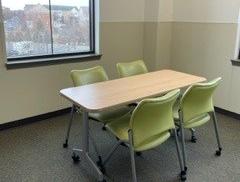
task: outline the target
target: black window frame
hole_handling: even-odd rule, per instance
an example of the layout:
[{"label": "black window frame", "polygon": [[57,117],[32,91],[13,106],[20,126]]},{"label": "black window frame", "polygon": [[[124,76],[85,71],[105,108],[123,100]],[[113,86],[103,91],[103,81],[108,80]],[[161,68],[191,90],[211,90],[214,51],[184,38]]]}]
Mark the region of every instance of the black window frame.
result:
[{"label": "black window frame", "polygon": [[[89,0],[89,22],[90,42],[90,50],[88,51],[82,52],[64,53],[58,54],[54,54],[53,51],[52,51],[52,54],[41,55],[33,56],[13,57],[7,58],[7,64],[10,63],[21,63],[21,62],[25,63],[25,61],[35,62],[35,61],[43,59],[44,60],[54,58],[59,59],[63,58],[62,59],[66,58],[79,56],[80,57],[82,56],[84,59],[87,55],[87,57],[91,57],[91,55],[95,56],[96,55],[95,40],[95,0]],[[52,23],[52,19],[51,4],[51,0],[49,0],[50,26],[51,36],[51,40],[52,50],[53,50],[53,42]],[[4,38],[4,42],[6,46],[6,41]],[[4,36],[5,38],[5,34],[4,32]]]}]

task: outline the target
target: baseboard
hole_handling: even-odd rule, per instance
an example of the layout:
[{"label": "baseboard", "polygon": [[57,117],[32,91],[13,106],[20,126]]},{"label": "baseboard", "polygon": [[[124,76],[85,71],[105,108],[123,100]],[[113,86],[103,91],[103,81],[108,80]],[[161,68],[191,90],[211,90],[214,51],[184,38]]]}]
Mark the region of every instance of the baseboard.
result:
[{"label": "baseboard", "polygon": [[36,116],[31,117],[18,120],[6,123],[0,125],[0,131],[3,130],[9,129],[15,127],[21,126],[36,122],[51,118],[63,115],[70,112],[71,110],[71,108],[65,108],[67,109],[62,109],[60,110],[47,113]]},{"label": "baseboard", "polygon": [[223,114],[230,117],[240,120],[240,114],[235,113],[221,108],[217,107],[215,107],[215,111],[219,113]]}]

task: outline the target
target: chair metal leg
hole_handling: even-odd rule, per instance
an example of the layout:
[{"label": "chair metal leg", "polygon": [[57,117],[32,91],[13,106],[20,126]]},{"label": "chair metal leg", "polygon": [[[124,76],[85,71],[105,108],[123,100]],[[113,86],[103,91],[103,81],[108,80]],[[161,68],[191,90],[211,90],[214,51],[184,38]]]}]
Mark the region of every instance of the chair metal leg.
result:
[{"label": "chair metal leg", "polygon": [[185,173],[187,170],[186,159],[186,155],[185,140],[184,133],[183,120],[183,116],[181,111],[179,111],[180,123],[180,131],[181,137],[182,151],[183,159],[184,169]]},{"label": "chair metal leg", "polygon": [[179,162],[181,171],[180,176],[182,181],[185,181],[186,179],[186,174],[183,164],[182,158],[180,152],[180,148],[178,138],[176,129],[175,128],[173,129],[175,141],[177,152]]},{"label": "chair metal leg", "polygon": [[65,144],[64,142],[63,146],[65,148],[69,147],[68,146],[68,141],[69,137],[72,124],[74,115],[75,106],[73,105],[72,104],[70,120],[68,125],[67,132],[65,140]]},{"label": "chair metal leg", "polygon": [[190,129],[191,133],[191,141],[192,143],[196,143],[197,139],[195,133],[195,129],[193,128]]},{"label": "chair metal leg", "polygon": [[218,147],[218,149],[215,154],[217,155],[215,156],[220,156],[221,155],[222,147],[220,140],[218,128],[217,120],[215,110],[214,112],[213,110],[212,115],[214,126],[215,131]]},{"label": "chair metal leg", "polygon": [[104,165],[108,162],[111,157],[119,146],[121,145],[122,141],[119,140],[113,147],[107,155],[108,156],[104,159],[103,164]]},{"label": "chair metal leg", "polygon": [[104,123],[104,126],[102,128],[103,131],[106,131],[106,127]]},{"label": "chair metal leg", "polygon": [[132,173],[132,180],[133,182],[137,182],[136,170],[135,161],[135,153],[133,145],[133,139],[132,132],[133,131],[129,130],[128,135],[129,135],[130,147],[129,146],[131,158]]}]

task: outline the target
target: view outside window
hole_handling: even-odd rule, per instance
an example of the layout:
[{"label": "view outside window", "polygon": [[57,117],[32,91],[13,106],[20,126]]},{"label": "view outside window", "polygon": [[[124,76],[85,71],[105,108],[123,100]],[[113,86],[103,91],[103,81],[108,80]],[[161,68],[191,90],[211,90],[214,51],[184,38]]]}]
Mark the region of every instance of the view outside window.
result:
[{"label": "view outside window", "polygon": [[2,8],[4,20],[4,27],[6,42],[7,58],[17,58],[37,56],[42,56],[62,54],[77,53],[89,52],[91,48],[90,41],[91,37],[90,26],[89,0],[36,0],[23,0],[19,1],[13,0],[2,0]]},{"label": "view outside window", "polygon": [[[89,9],[88,5],[89,1],[87,0],[76,0],[64,1],[70,5],[66,6],[59,6],[63,0],[52,0],[51,3],[53,31],[53,52],[57,54],[59,53],[80,52],[85,51],[89,51],[90,39],[90,35],[89,26],[90,28],[89,19]],[[76,6],[79,1],[84,2],[86,6],[80,7]],[[76,2],[71,4],[71,1]]]}]

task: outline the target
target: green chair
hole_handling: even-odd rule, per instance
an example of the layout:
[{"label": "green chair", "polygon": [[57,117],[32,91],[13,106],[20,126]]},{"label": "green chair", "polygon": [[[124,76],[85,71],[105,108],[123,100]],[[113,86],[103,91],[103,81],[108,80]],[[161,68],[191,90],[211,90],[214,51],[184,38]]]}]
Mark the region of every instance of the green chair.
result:
[{"label": "green chair", "polygon": [[214,108],[213,101],[212,97],[215,90],[219,84],[221,80],[221,77],[207,83],[202,83],[196,84],[188,88],[180,99],[179,104],[178,115],[176,112],[174,115],[175,119],[178,123],[180,126],[181,139],[182,143],[183,158],[185,170],[185,172],[187,171],[186,158],[186,154],[184,134],[184,129],[189,129],[198,127],[203,125],[209,121],[212,116],[216,137],[217,138],[218,150],[216,151],[216,155],[219,156],[221,155],[222,148],[219,137],[218,129],[217,120]]},{"label": "green chair", "polygon": [[[180,100],[182,96],[181,93],[174,105],[173,109],[174,115],[174,119],[177,121],[179,121],[179,113],[178,115],[179,107]],[[195,135],[195,130],[196,129],[192,128],[187,129],[191,132],[191,140],[189,140],[193,143],[196,143],[197,139]],[[179,122],[174,123],[178,126],[178,127],[177,131],[179,134],[180,128]]]},{"label": "green chair", "polygon": [[121,78],[135,75],[147,73],[148,72],[147,68],[145,64],[142,60],[139,60],[135,61],[127,63],[119,63],[117,64],[117,68],[119,75]]},{"label": "green chair", "polygon": [[181,179],[184,180],[186,179],[179,146],[176,130],[173,118],[173,111],[172,107],[180,92],[180,90],[175,90],[161,97],[150,99],[146,99],[140,102],[135,109],[132,114],[130,113],[106,125],[107,129],[115,136],[120,140],[116,143],[103,162],[103,165],[105,165],[119,145],[123,143],[127,146],[129,146],[131,158],[133,182],[137,182],[135,163],[135,152],[140,152],[152,149],[160,145],[166,141],[170,138],[170,132],[173,131],[175,136],[175,140],[179,162],[181,170]]},{"label": "green chair", "polygon": [[[120,78],[122,78],[136,75],[143,74],[148,72],[148,70],[143,60],[139,60],[130,62],[122,63],[117,63],[117,70]],[[128,105],[131,107],[134,107],[138,104],[136,103],[132,103]]]},{"label": "green chair", "polygon": [[[88,69],[82,70],[75,70],[71,71],[71,76],[73,83],[75,87],[100,82],[107,81],[108,77],[105,71],[102,66],[99,66]],[[89,113],[89,119],[96,120],[94,121],[102,122],[104,125],[117,117],[119,117],[129,112],[130,108],[126,106],[126,107],[115,108],[110,110],[98,113]],[[74,105],[73,105],[71,111],[71,116],[67,130],[66,139],[65,137],[65,142],[63,145],[64,149],[68,147],[68,141],[72,124],[74,113],[74,112],[78,112],[81,113],[81,109]]]}]

